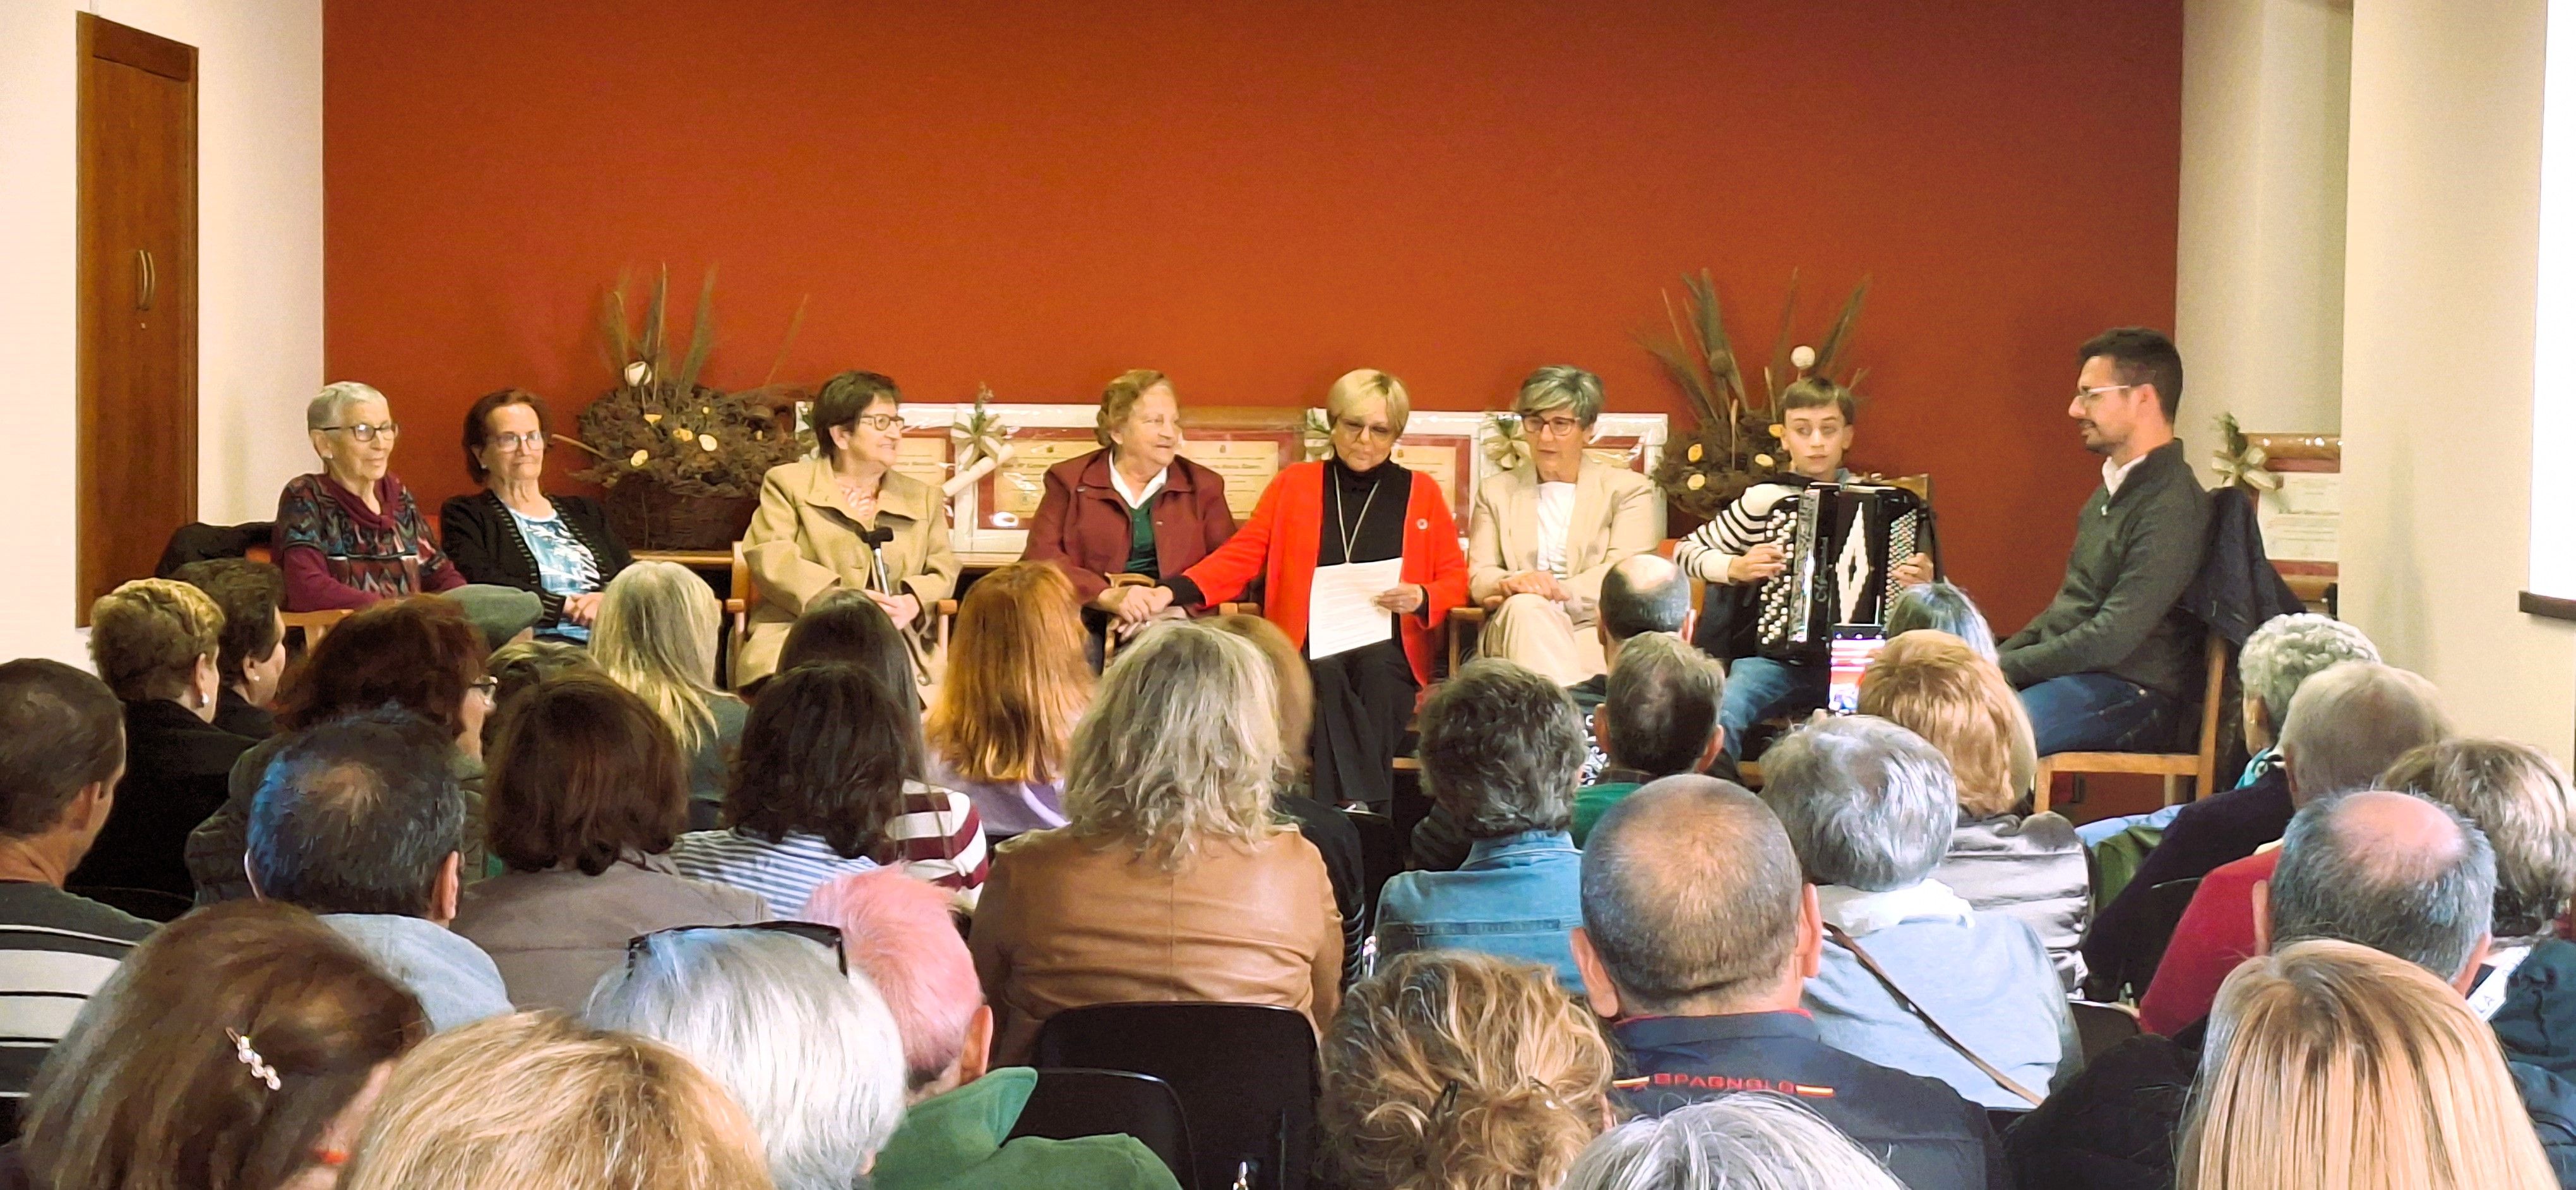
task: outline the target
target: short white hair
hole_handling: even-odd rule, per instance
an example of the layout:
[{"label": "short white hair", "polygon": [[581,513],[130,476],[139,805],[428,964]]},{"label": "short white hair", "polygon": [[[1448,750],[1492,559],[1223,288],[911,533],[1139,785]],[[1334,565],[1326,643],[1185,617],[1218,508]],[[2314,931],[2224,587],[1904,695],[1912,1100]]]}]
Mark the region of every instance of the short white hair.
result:
[{"label": "short white hair", "polygon": [[362,382],[341,381],[325,385],[308,405],[307,422],[309,431],[342,425],[347,408],[369,402],[390,405],[379,389]]},{"label": "short white hair", "polygon": [[1746,1091],[1678,1108],[1660,1117],[1635,1120],[1600,1136],[1580,1155],[1562,1185],[1562,1190],[1902,1190],[1902,1184],[1854,1142],[1799,1103],[1771,1094]]},{"label": "short white hair", "polygon": [[749,1116],[763,1143],[778,1190],[846,1190],[892,1134],[906,1109],[906,1060],[896,1024],[880,993],[862,972],[841,976],[832,957],[813,941],[779,932],[710,928],[661,934],[595,986],[583,1015],[592,1026],[641,1034],[678,1048],[722,1084]]},{"label": "short white hair", "polygon": [[2279,742],[2297,800],[2303,804],[2332,795],[2372,788],[2381,774],[2412,748],[2445,740],[2453,733],[2430,681],[2404,670],[2370,662],[2344,662],[2329,667],[2306,680],[2290,700]]},{"label": "short white hair", "polygon": [[2274,617],[2256,629],[2245,641],[2237,661],[2242,689],[2262,707],[2271,731],[2277,734],[2284,728],[2292,697],[2308,678],[2336,664],[2349,661],[2377,663],[2383,659],[2372,641],[2355,626],[2323,615],[2299,613]]}]

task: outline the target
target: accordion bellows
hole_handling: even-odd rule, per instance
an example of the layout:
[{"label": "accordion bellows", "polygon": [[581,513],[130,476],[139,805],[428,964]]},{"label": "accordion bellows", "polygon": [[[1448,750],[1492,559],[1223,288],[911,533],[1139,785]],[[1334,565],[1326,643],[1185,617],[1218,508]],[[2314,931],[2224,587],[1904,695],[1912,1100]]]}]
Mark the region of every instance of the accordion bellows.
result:
[{"label": "accordion bellows", "polygon": [[1893,566],[1914,554],[1928,537],[1929,507],[1909,489],[1886,485],[1815,483],[1782,496],[1768,511],[1769,539],[1781,543],[1787,568],[1761,586],[1755,640],[1763,655],[1785,660],[1812,661],[1825,657],[1835,626],[1883,624],[1887,607],[1898,592]]}]

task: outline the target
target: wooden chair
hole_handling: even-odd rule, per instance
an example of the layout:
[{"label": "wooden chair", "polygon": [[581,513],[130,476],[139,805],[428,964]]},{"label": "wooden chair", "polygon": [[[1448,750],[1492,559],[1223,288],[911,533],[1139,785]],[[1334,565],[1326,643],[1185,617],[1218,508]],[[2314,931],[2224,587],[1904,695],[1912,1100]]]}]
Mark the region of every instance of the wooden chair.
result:
[{"label": "wooden chair", "polygon": [[[1149,575],[1121,572],[1106,575],[1111,588],[1132,587],[1150,587],[1158,585],[1158,581]],[[1120,638],[1114,630],[1104,636],[1101,659],[1104,669],[1109,660],[1113,659],[1120,643]]]},{"label": "wooden chair", "polygon": [[[748,638],[748,613],[760,603],[756,582],[748,565],[742,541],[732,542],[729,593],[723,604],[728,621],[726,662],[723,668],[729,675]],[[928,612],[933,618],[934,639],[943,653],[949,641],[950,628],[958,608],[958,601],[952,598],[939,600]]]},{"label": "wooden chair", "polygon": [[2196,751],[2172,753],[2066,752],[2038,758],[2033,813],[2048,811],[2052,780],[2057,773],[2157,775],[2163,778],[2163,804],[2170,806],[2183,801],[2178,788],[2182,778],[2193,779],[2192,799],[2208,796],[2213,787],[2221,738],[2221,717],[2229,709],[2224,705],[2224,690],[2231,650],[2226,639],[2212,631],[2205,641],[2205,685]]},{"label": "wooden chair", "polygon": [[315,611],[281,613],[284,628],[290,632],[300,631],[302,635],[302,648],[308,652],[320,643],[332,628],[351,614],[350,609],[327,609]]}]

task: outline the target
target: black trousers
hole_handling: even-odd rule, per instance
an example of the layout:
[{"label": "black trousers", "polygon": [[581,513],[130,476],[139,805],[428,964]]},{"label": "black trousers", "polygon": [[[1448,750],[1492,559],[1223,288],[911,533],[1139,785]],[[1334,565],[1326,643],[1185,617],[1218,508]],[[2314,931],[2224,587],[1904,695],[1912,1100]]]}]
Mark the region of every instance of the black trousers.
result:
[{"label": "black trousers", "polygon": [[1419,688],[1398,637],[1308,663],[1315,687],[1314,727],[1311,744],[1314,796],[1332,806],[1358,801],[1383,814],[1390,810],[1393,798],[1393,764],[1410,720]]}]

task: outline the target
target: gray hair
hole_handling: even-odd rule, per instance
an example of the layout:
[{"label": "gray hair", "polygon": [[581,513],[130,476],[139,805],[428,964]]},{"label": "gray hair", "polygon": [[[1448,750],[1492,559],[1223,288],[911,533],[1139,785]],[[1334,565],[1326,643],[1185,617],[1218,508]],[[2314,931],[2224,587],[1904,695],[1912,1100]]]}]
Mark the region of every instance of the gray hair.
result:
[{"label": "gray hair", "polygon": [[1613,805],[1593,828],[1579,857],[1583,929],[1625,1006],[1636,1012],[1670,1015],[1718,1011],[1742,1000],[1744,991],[1765,992],[1787,973],[1794,948],[1802,897],[1797,858],[1777,818],[1743,787],[1703,775],[1656,779]]},{"label": "gray hair", "polygon": [[1203,841],[1219,838],[1254,843],[1278,832],[1271,813],[1274,785],[1285,772],[1274,672],[1264,654],[1250,641],[1201,622],[1175,621],[1153,628],[1120,652],[1106,670],[1070,744],[1061,802],[1076,836],[1120,839],[1174,872],[1189,864]]},{"label": "gray hair", "polygon": [[349,407],[370,402],[390,405],[383,394],[371,385],[353,381],[339,381],[327,385],[308,403],[307,420],[308,430],[318,430],[342,424]]},{"label": "gray hair", "polygon": [[404,710],[387,707],[346,716],[282,738],[253,797],[246,830],[246,866],[262,895],[316,912],[427,916],[445,864],[465,843],[468,800],[451,767],[453,735]]},{"label": "gray hair", "polygon": [[1514,412],[1524,420],[1557,408],[1568,408],[1583,427],[1589,430],[1597,421],[1604,404],[1603,386],[1596,374],[1568,365],[1548,365],[1536,369],[1522,382],[1513,406]]},{"label": "gray hair", "polygon": [[1596,611],[1598,621],[1613,641],[1623,641],[1646,632],[1680,633],[1691,609],[1689,579],[1675,563],[1656,554],[1634,554],[1613,565],[1604,577]]},{"label": "gray hair", "polygon": [[1995,634],[1974,602],[1963,590],[1945,580],[1905,587],[1890,604],[1884,616],[1884,634],[1891,639],[1908,631],[1930,629],[1960,638],[1985,660],[1997,661],[1998,653]]},{"label": "gray hair", "polygon": [[782,933],[713,927],[662,932],[601,979],[590,996],[583,1018],[594,1027],[638,1033],[677,1048],[722,1084],[746,1113],[763,1142],[772,1176],[780,1190],[845,1190],[891,1136],[905,1111],[906,1064],[897,1025],[877,988],[862,973],[840,974],[831,955],[810,940]]},{"label": "gray hair", "polygon": [[1804,1106],[1774,1093],[1740,1092],[1679,1108],[1660,1116],[1634,1120],[1598,1137],[1579,1157],[1562,1184],[1562,1190],[1904,1190],[1900,1183],[1860,1146]]},{"label": "gray hair", "polygon": [[1911,731],[1882,717],[1836,717],[1791,733],[1765,753],[1763,800],[1779,815],[1809,881],[1876,892],[1904,888],[1924,880],[1945,855],[1959,813],[1953,772],[1942,752]]},{"label": "gray hair", "polygon": [[2242,689],[2261,706],[2274,733],[2283,730],[2294,694],[2308,678],[2338,663],[2349,661],[2378,663],[2382,659],[2374,643],[2355,626],[2329,617],[2306,612],[2274,617],[2256,629],[2244,642],[2237,659]]},{"label": "gray hair", "polygon": [[[2365,790],[2312,802],[2295,815],[2284,837],[2280,859],[2268,886],[2272,949],[2309,939],[2332,939],[2363,945],[2423,967],[2447,983],[2457,977],[2480,939],[2489,934],[2497,878],[2493,852],[2485,833],[2454,809],[2416,794]],[[2357,818],[2389,808],[2393,797],[2436,811],[2448,826],[2428,832]]]},{"label": "gray hair", "polygon": [[1434,692],[1420,712],[1418,753],[1425,791],[1462,823],[1472,838],[1495,838],[1530,831],[1567,829],[1571,798],[1585,756],[1580,717],[1566,691],[1544,676],[1506,659],[1480,658],[1464,665]]},{"label": "gray hair", "polygon": [[1668,632],[1649,632],[1626,640],[1606,681],[1604,750],[1619,765],[1659,776],[1693,771],[1718,726],[1725,681],[1721,664],[1681,638]]},{"label": "gray hair", "polygon": [[2430,682],[2413,673],[2370,662],[2340,662],[2300,683],[2280,730],[2279,748],[2285,759],[2294,796],[2303,803],[2334,794],[2369,788],[2396,760],[2415,747],[2441,741],[2453,734]]}]

